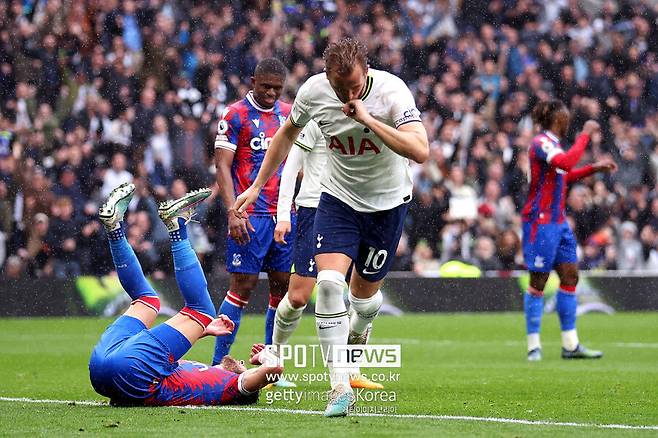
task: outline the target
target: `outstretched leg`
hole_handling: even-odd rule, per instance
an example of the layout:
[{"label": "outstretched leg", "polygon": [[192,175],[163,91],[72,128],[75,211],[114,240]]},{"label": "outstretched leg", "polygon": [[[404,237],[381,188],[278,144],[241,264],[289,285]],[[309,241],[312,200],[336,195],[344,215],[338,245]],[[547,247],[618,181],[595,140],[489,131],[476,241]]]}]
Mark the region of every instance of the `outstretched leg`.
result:
[{"label": "outstretched leg", "polygon": [[159,311],[160,301],[155,291],[144,276],[141,266],[133,250],[126,239],[123,227],[123,217],[135,191],[135,185],[130,183],[120,185],[111,192],[106,201],[99,210],[99,218],[104,225],[109,242],[112,258],[121,284],[132,300],[130,308],[125,312],[124,316],[129,316],[140,320],[147,328],[152,326]]},{"label": "outstretched leg", "polygon": [[181,198],[163,203],[159,208],[159,215],[167,227],[170,235],[176,280],[185,303],[185,307],[176,315],[160,325],[152,329],[151,333],[167,347],[175,360],[179,360],[204,333],[207,327],[213,320],[215,310],[207,288],[207,283],[204,273],[187,237],[186,223],[190,221],[193,214],[194,206],[201,202],[211,194],[210,189],[201,189],[187,193]]},{"label": "outstretched leg", "polygon": [[145,278],[140,265],[132,249],[126,240],[122,226],[122,221],[126,210],[135,190],[135,186],[131,184],[122,184],[113,190],[106,201],[99,210],[99,217],[106,230],[115,267],[122,286],[132,299],[131,305],[127,311],[107,328],[92,352],[89,363],[90,380],[94,388],[98,393],[112,398],[117,395],[117,390],[112,374],[107,370],[112,368],[108,359],[109,355],[117,350],[128,339],[153,325],[160,307],[160,301],[156,293]]}]

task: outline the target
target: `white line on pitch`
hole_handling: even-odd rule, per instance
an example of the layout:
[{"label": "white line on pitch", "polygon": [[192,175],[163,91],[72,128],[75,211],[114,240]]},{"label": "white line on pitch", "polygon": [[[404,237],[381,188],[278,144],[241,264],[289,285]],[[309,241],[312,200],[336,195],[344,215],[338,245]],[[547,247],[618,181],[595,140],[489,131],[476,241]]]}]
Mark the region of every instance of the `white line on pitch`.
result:
[{"label": "white line on pitch", "polygon": [[[599,424],[594,423],[560,422],[541,420],[532,420],[505,418],[450,415],[412,414],[390,414],[368,413],[357,413],[350,416],[369,417],[379,417],[405,419],[462,421],[473,422],[483,422],[530,425],[587,428],[638,430],[658,430],[658,425]],[[215,410],[293,414],[302,415],[322,415],[321,411],[297,409],[255,407],[228,406],[170,406],[169,408],[188,409]],[[80,401],[68,400],[36,399],[17,397],[0,397],[0,401],[9,402],[44,404],[59,404],[93,406],[110,406],[105,402],[84,400]]]},{"label": "white line on pitch", "polygon": [[[456,341],[447,339],[441,340],[423,340],[415,338],[407,338],[378,337],[374,338],[375,343],[388,344],[405,344],[429,346],[441,346],[464,345],[476,345],[491,346],[493,345],[510,347],[525,346],[527,342],[523,341],[467,341],[462,340]],[[630,342],[607,342],[602,344],[622,348],[645,348],[654,349],[658,348],[658,343]],[[318,338],[314,336],[298,336],[293,339],[299,341],[313,341],[318,342]],[[560,342],[541,342],[545,345],[560,345]]]}]

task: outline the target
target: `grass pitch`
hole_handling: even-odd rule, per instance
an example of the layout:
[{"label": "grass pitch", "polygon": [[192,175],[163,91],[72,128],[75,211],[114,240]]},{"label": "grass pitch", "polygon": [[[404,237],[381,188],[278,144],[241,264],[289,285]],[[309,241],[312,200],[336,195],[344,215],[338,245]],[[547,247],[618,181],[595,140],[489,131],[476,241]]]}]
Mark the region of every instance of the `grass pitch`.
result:
[{"label": "grass pitch", "polygon": [[[88,380],[87,361],[92,347],[110,321],[101,319],[0,319],[0,434],[64,436],[93,434],[130,436],[164,434],[188,436],[349,436],[550,436],[565,435],[600,436],[658,436],[658,313],[629,313],[613,315],[587,315],[579,319],[579,334],[586,345],[605,350],[601,361],[565,361],[560,358],[559,330],[556,315],[546,315],[543,328],[544,360],[538,364],[526,362],[522,314],[433,314],[378,318],[371,343],[401,343],[402,359],[399,381],[386,382],[386,390],[395,393],[395,402],[376,400],[360,403],[384,415],[379,417],[355,416],[339,419],[326,419],[315,412],[324,410],[324,403],[308,399],[268,403],[265,393],[255,407],[194,409],[190,408],[114,408],[100,404],[106,401],[94,392]],[[251,343],[262,341],[263,317],[245,317],[232,355],[246,359]],[[306,314],[292,343],[317,344],[313,318]],[[209,362],[214,341],[204,338],[188,353],[188,359]],[[300,384],[296,392],[324,391],[326,383]],[[633,429],[629,426],[651,426],[650,430]],[[65,400],[95,402],[89,404],[69,403]],[[510,420],[530,420],[524,424]],[[618,425],[611,429],[600,425]],[[33,401],[16,401],[26,397]],[[366,373],[379,372],[370,368]]]}]

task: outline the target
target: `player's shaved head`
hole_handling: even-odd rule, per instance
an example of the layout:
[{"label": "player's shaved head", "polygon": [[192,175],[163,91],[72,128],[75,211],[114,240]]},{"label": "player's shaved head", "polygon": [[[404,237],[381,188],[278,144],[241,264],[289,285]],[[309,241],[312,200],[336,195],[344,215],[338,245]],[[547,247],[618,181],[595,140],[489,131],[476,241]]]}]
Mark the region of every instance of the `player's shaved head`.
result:
[{"label": "player's shaved head", "polygon": [[323,54],[323,58],[325,62],[325,68],[328,73],[336,73],[341,76],[346,76],[350,74],[356,66],[361,66],[364,72],[367,71],[367,48],[365,44],[357,39],[347,37],[328,45]]},{"label": "player's shaved head", "polygon": [[251,79],[253,86],[253,95],[258,104],[266,108],[271,108],[280,97],[282,93],[284,84],[286,78],[287,72],[286,68],[282,62],[275,58],[265,58],[258,63],[255,69],[254,74]]},{"label": "player's shaved head", "polygon": [[287,74],[287,70],[283,63],[279,60],[275,58],[265,58],[258,63],[254,71],[254,77],[269,75],[276,76],[285,79]]}]

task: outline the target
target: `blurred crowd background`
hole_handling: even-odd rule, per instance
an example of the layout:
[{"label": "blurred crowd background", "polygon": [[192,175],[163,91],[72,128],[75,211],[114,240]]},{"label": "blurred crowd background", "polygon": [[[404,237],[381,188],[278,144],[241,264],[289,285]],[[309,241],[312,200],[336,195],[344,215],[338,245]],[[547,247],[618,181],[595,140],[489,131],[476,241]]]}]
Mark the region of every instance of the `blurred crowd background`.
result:
[{"label": "blurred crowd background", "polygon": [[[213,143],[218,118],[225,106],[246,95],[255,63],[267,56],[279,57],[290,70],[283,99],[292,103],[296,90],[308,76],[323,70],[321,55],[328,42],[350,35],[368,43],[371,67],[390,71],[404,79],[414,93],[430,138],[431,158],[422,165],[414,164],[415,196],[393,268],[431,274],[455,259],[489,272],[522,269],[519,211],[527,188],[528,149],[533,133],[529,113],[535,102],[555,96],[571,108],[573,118],[566,144],[570,144],[586,119],[599,120],[604,133],[593,140],[581,164],[611,155],[621,167],[616,174],[593,176],[570,188],[566,207],[577,237],[582,269],[658,270],[658,141],[658,1],[492,0],[323,1],[117,0],[0,0],[0,264],[6,277],[69,277],[84,274],[104,275],[113,269],[105,236],[96,214],[99,203],[117,184],[132,180],[138,188],[127,217],[128,237],[147,273],[159,278],[171,272],[167,233],[157,216],[157,202],[214,182]],[[217,196],[201,210],[192,232],[194,246],[208,272],[223,270],[227,217]]]}]

